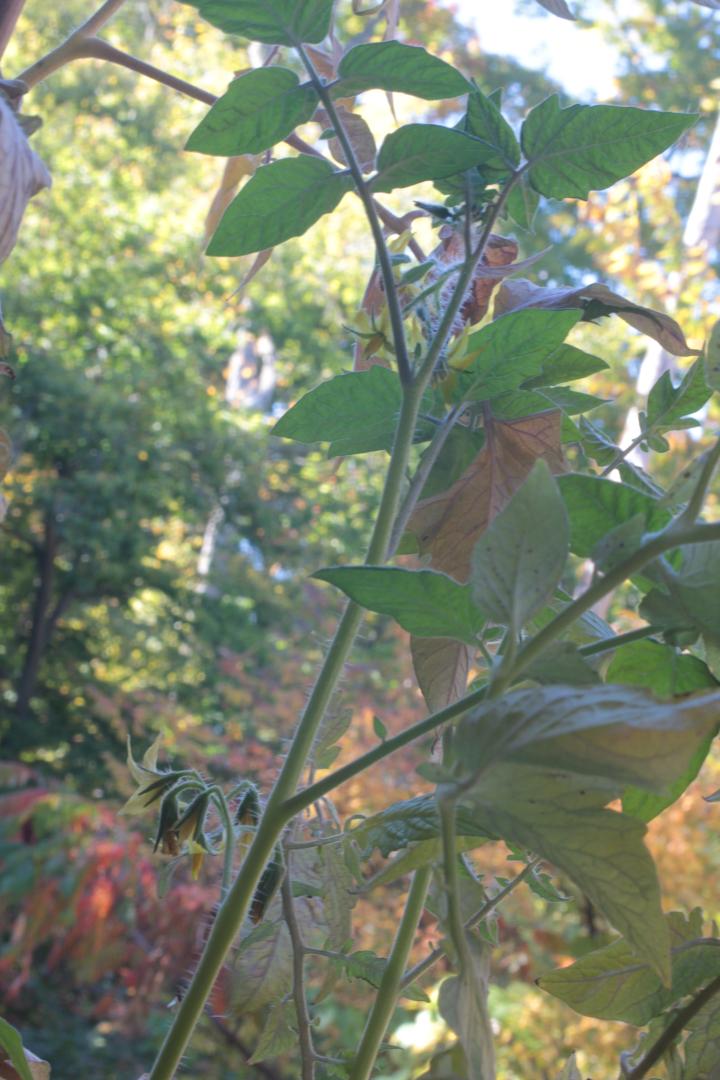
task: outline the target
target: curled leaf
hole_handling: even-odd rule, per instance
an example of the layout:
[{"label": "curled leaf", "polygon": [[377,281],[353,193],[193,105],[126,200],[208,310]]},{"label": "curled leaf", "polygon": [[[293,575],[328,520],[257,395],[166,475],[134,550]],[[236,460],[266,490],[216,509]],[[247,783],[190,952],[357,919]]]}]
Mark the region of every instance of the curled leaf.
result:
[{"label": "curled leaf", "polygon": [[0,263],[6,259],[15,245],[23,215],[30,199],[44,188],[51,186],[51,177],[46,167],[37,154],[30,148],[27,137],[20,125],[14,112],[4,97],[0,94]]},{"label": "curled leaf", "polygon": [[495,318],[508,312],[528,308],[539,308],[553,310],[582,307],[584,311],[584,319],[590,321],[612,314],[617,314],[628,324],[659,343],[668,352],[676,356],[695,355],[700,351],[689,346],[680,327],[675,320],[665,313],[637,304],[598,282],[579,288],[556,287],[550,288],[536,285],[526,279],[515,279],[503,283],[497,293],[495,303]]}]

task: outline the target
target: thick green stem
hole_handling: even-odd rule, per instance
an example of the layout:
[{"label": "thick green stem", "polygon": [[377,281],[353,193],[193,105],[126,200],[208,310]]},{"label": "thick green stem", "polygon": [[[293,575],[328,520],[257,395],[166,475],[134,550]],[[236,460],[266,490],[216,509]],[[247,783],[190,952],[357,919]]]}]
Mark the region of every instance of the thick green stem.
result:
[{"label": "thick green stem", "polygon": [[[363,615],[362,609],[351,602],[345,610],[292,742],[283,767],[268,802],[267,809],[239,873],[218,913],[197,968],[148,1080],[169,1080],[173,1077],[225,959],[242,925],[264,866],[270,857],[284,827],[292,816],[291,799],[310,754],[315,736],[332,697]],[[421,395],[418,386],[405,387],[395,441],[381,502],[369,546],[366,562],[375,565],[385,560],[393,524],[398,508],[413,439]]]},{"label": "thick green stem", "polygon": [[431,875],[430,867],[418,870],[415,874],[409,892],[403,916],[389,957],[385,968],[375,1001],[369,1015],[349,1076],[349,1080],[369,1080],[380,1047],[391,1020],[400,991],[402,978],[424,906]]}]

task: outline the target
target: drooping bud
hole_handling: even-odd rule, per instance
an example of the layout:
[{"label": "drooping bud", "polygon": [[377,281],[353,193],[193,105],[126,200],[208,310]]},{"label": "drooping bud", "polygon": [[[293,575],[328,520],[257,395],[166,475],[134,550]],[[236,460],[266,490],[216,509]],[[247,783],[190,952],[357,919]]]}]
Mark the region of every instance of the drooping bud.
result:
[{"label": "drooping bud", "polygon": [[235,817],[235,823],[239,825],[254,826],[259,822],[259,795],[257,789],[252,785],[248,785],[247,789],[242,796],[236,810]]},{"label": "drooping bud", "polygon": [[272,859],[263,872],[255,892],[249,911],[249,917],[252,923],[256,924],[260,922],[270,901],[281,882],[284,874],[284,867],[279,848],[276,848]]}]

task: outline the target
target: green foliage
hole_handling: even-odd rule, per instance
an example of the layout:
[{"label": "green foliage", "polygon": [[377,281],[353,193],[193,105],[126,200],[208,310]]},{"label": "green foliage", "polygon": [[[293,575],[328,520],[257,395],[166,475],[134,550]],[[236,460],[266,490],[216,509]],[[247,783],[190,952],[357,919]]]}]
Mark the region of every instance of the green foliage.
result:
[{"label": "green foliage", "polygon": [[207,249],[209,255],[227,255],[238,256],[261,251],[304,233],[320,218],[333,210],[351,187],[350,179],[333,168],[329,162],[311,157],[300,157],[275,162],[261,168],[236,197],[226,211]]},{"label": "green foliage", "polygon": [[486,621],[486,615],[472,602],[470,586],[461,586],[446,575],[429,570],[413,571],[387,567],[340,567],[333,569],[316,571],[313,576],[337,586],[354,601],[369,610],[392,616],[408,632],[420,637],[448,637],[474,644]]},{"label": "green foliage", "polygon": [[257,154],[273,146],[294,130],[297,125],[310,120],[317,106],[317,93],[310,87],[301,87],[299,78],[294,72],[280,68],[261,68],[247,73],[235,79],[188,139],[185,149],[207,154],[226,156],[245,154]]},{"label": "green foliage", "polygon": [[419,47],[404,45],[395,40],[355,46],[343,55],[337,70],[339,81],[332,88],[332,97],[337,98],[353,96],[366,90],[376,88],[391,92],[399,92],[413,95],[426,100],[437,100],[466,94],[470,87],[464,76],[450,65]]},{"label": "green foliage", "polygon": [[22,1080],[32,1080],[23,1047],[22,1037],[18,1031],[0,1016],[0,1047],[7,1056],[17,1071]]},{"label": "green foliage", "polygon": [[227,33],[240,35],[266,44],[295,45],[304,42],[321,42],[329,31],[333,5],[333,0],[305,0],[301,3],[296,0],[278,0],[269,7],[260,0],[182,0],[193,4],[204,18]]},{"label": "green foliage", "polygon": [[[206,743],[188,766],[159,769],[156,741],[140,762],[127,758],[136,785],[124,813],[157,814],[155,849],[168,857],[163,903],[174,866],[187,859],[194,877],[219,860],[219,900],[191,984],[149,1076],[173,1076],[232,948],[222,1012],[250,1018],[254,1037],[248,1066],[301,1049],[303,1076],[320,1060],[363,1080],[377,1067],[398,997],[429,1001],[414,977],[445,955],[454,972],[440,989],[439,1010],[459,1044],[438,1068],[488,1080],[496,1075],[489,1000],[490,955],[501,944],[489,916],[525,880],[537,906],[563,898],[538,867],[545,859],[624,937],[549,979],[552,994],[591,1010],[614,1008],[625,1022],[651,1024],[647,1037],[661,1045],[680,999],[692,995],[685,1050],[673,1058],[685,1080],[702,1075],[717,1045],[713,955],[693,918],[666,917],[644,822],[677,799],[697,773],[717,730],[720,575],[718,525],[700,520],[719,453],[715,447],[669,491],[628,461],[604,426],[569,419],[612,401],[593,392],[613,370],[592,353],[599,320],[613,313],[677,356],[696,355],[675,320],[567,267],[572,285],[517,280],[518,245],[496,233],[505,214],[530,229],[539,196],[582,199],[626,176],[671,146],[697,119],[692,114],[542,101],[525,116],[519,144],[500,100],[430,52],[392,40],[395,7],[333,12],[332,0],[196,0],[191,6],[219,29],[261,44],[294,48],[310,82],[263,54],[264,66],[236,79],[189,138],[188,149],[230,158],[211,215],[209,256],[258,255],[243,283],[241,335],[271,331],[281,358],[253,422],[233,409],[229,377],[224,394],[212,354],[229,350],[231,333],[204,308],[237,285],[223,266],[198,272],[177,234],[190,200],[175,205],[176,221],[146,245],[137,228],[118,226],[124,254],[139,256],[118,304],[110,270],[99,279],[56,256],[52,272],[77,312],[74,329],[31,320],[46,283],[29,257],[7,305],[31,347],[19,357],[14,419],[21,443],[8,518],[15,572],[4,596],[24,620],[5,653],[10,751],[67,769],[86,753],[87,785],[98,783],[100,752],[114,749],[126,718],[113,698],[139,692],[189,711],[180,724]],[[285,713],[301,717],[287,747],[279,715],[265,721],[283,764],[266,768],[267,795],[234,750],[263,708],[266,652],[287,650],[283,620],[319,654],[306,618],[319,595],[311,585],[301,603],[298,567],[333,548],[342,565],[315,573],[350,598],[307,702],[302,703],[312,664],[300,662],[281,687]],[[371,621],[373,640],[356,642],[361,607],[392,618],[409,633],[417,680],[435,712],[423,720],[379,719],[365,698],[347,711],[336,695],[342,671],[373,670],[359,650],[383,649],[384,621]],[[676,385],[664,374],[651,391],[635,444],[663,454],[711,397],[715,369],[701,357]],[[413,740],[442,730],[442,753],[414,773],[438,790],[388,803],[386,781],[369,817],[366,771]],[[354,901],[413,872],[414,879],[388,955],[355,947]],[[152,199],[163,205],[173,163],[160,152],[137,160],[127,140],[125,169],[109,171],[100,148],[94,175],[119,186],[139,221]],[[318,1004],[343,994],[343,975],[377,989],[363,1032],[318,1055],[331,1039],[312,1024]],[[369,179],[376,143],[355,98],[371,88],[449,104],[386,135]],[[322,234],[275,256],[270,296],[256,278],[275,246],[305,234],[353,190],[369,219],[375,259],[355,242],[357,220],[346,202]],[[376,488],[354,456],[375,451],[391,454],[365,564],[352,548]],[[525,868],[486,887],[465,852],[501,841]],[[445,204],[417,203],[426,235],[411,232],[415,214],[375,197],[431,181]],[[413,970],[408,959],[423,907],[440,920],[445,937]],[[173,270],[184,299],[160,320],[142,292]],[[314,118],[326,129],[307,153],[271,160],[273,147]],[[371,275],[363,297],[357,270],[338,287],[332,254],[317,256],[329,236]],[[406,527],[430,565],[421,569],[382,566]],[[109,719],[89,722],[74,678],[91,675]],[[65,228],[106,204],[72,184]],[[238,666],[242,719],[224,702],[219,669]],[[327,329],[330,320],[348,326],[356,346],[353,372]],[[261,384],[260,349],[233,356],[234,371]],[[215,574],[199,568],[222,525],[228,553]],[[147,138],[170,129],[159,105],[136,121]],[[28,884],[14,848],[7,894],[15,904]],[[88,316],[105,321],[105,352],[83,339]],[[327,796],[359,775],[364,781],[336,807]],[[466,111],[454,128],[439,122],[467,92]],[[286,409],[272,432],[302,447],[267,442],[268,420]],[[72,433],[54,414],[62,400],[72,401]],[[316,523],[334,498],[341,528]],[[371,16],[388,20],[388,40],[374,42]],[[218,778],[207,780],[201,761],[212,744]],[[589,585],[569,554],[595,563]],[[332,465],[311,449],[318,443],[344,462]],[[435,251],[426,255],[427,235],[440,225]],[[309,470],[297,487],[291,477],[300,462]],[[607,625],[590,613],[607,602]],[[701,636],[701,656],[682,652]]]},{"label": "green foliage", "polygon": [[605,188],[628,175],[674,143],[697,119],[697,114],[676,114],[605,105],[593,106],[575,105],[562,109],[557,96],[553,95],[530,111],[522,129],[522,146],[530,167],[529,180],[535,190],[546,197],[586,199],[591,191]]},{"label": "green foliage", "polygon": [[494,621],[508,627],[512,635],[518,634],[523,626],[552,596],[561,578],[568,552],[568,522],[564,504],[546,463],[540,460],[508,505],[491,523],[474,548],[472,559],[472,595],[478,605],[483,607]]}]

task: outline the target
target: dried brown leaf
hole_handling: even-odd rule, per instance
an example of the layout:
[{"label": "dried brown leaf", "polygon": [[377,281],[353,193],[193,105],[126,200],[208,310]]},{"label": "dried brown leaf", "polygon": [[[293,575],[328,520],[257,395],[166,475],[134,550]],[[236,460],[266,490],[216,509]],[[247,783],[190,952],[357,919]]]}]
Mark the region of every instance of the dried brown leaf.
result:
[{"label": "dried brown leaf", "polygon": [[[374,137],[367,123],[362,117],[339,104],[336,111],[350,142],[357,161],[363,172],[370,172],[375,168],[376,146]],[[328,146],[333,157],[342,165],[348,165],[344,151],[339,139],[335,136],[328,141]],[[318,110],[316,117],[321,124],[328,125],[330,120],[324,110]]]},{"label": "dried brown leaf", "polygon": [[680,327],[675,320],[665,313],[635,303],[598,282],[578,289],[561,287],[548,288],[536,285],[525,279],[515,279],[503,283],[496,295],[494,313],[496,317],[510,311],[526,308],[540,308],[556,310],[581,306],[586,310],[590,319],[615,313],[627,323],[656,341],[669,353],[680,356],[697,355],[700,351],[689,346]]},{"label": "dried brown leaf", "polygon": [[508,422],[490,421],[486,426],[486,443],[482,451],[454,484],[445,491],[420,501],[408,522],[408,531],[416,535],[421,554],[430,555],[430,565],[462,582],[469,580],[470,558],[475,544],[489,523],[506,505],[528,475],[537,459],[545,460],[553,472],[563,472],[564,466],[561,444],[561,411],[552,410]]},{"label": "dried brown leaf", "polygon": [[0,262],[5,260],[15,245],[22,218],[29,200],[40,191],[52,183],[49,172],[37,154],[31,148],[13,110],[4,97],[0,94]]},{"label": "dried brown leaf", "polygon": [[411,653],[415,674],[429,710],[433,712],[453,703],[463,696],[466,690],[472,651],[466,644],[447,638],[423,638],[411,637]]},{"label": "dried brown leaf", "polygon": [[252,176],[257,166],[257,159],[255,155],[243,155],[227,158],[220,184],[214,196],[207,214],[205,224],[205,242],[209,241],[216,229],[225,211],[237,192],[238,187],[243,178]]},{"label": "dried brown leaf", "polygon": [[[51,1072],[50,1064],[46,1061],[38,1057],[26,1048],[22,1047],[27,1062],[28,1068],[33,1080],[50,1080]],[[15,1068],[10,1060],[0,1061],[0,1077],[4,1080],[20,1080],[20,1074]]]}]

